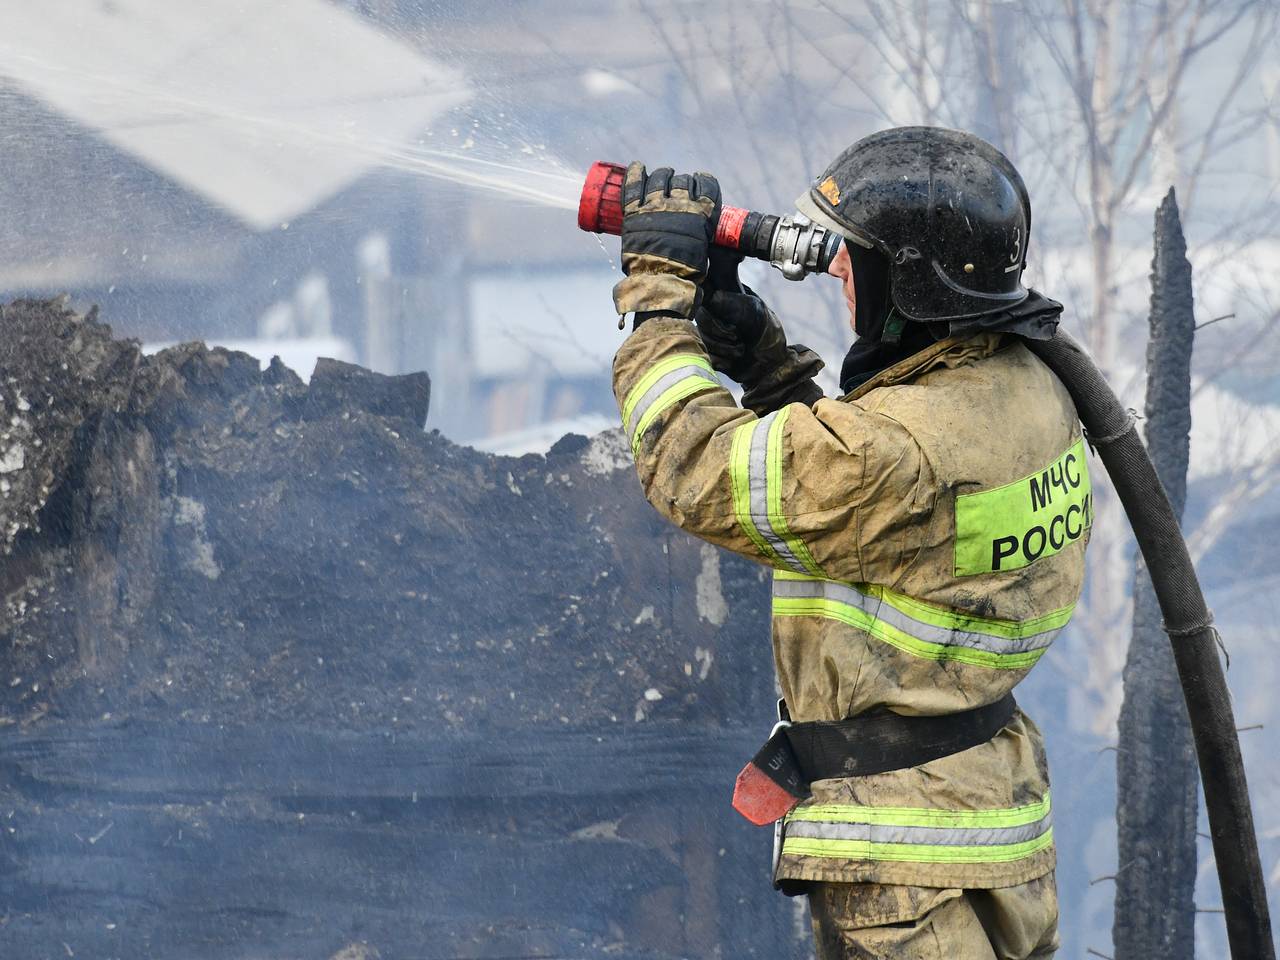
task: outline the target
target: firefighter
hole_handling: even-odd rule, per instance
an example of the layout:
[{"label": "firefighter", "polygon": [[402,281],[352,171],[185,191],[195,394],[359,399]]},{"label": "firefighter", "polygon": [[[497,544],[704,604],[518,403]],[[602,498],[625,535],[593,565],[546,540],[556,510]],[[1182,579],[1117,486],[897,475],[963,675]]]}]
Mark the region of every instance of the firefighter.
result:
[{"label": "firefighter", "polygon": [[[866,137],[842,153],[797,202],[802,214],[841,235],[844,246],[828,271],[840,280],[856,338],[842,366],[839,398],[825,398],[812,379],[822,361],[801,345],[789,345],[777,319],[710,245],[721,199],[715,178],[631,164],[625,179],[622,257],[626,275],[613,290],[617,312],[634,315],[634,327],[614,359],[614,388],[645,495],[658,511],[687,532],[773,567],[772,634],[776,672],[792,726],[784,730],[808,795],[781,822],[774,883],[808,895],[819,957],[1013,959],[1052,957],[1058,943],[1050,788],[1041,734],[1010,695],[1067,623],[1081,590],[1092,505],[1083,436],[1068,392],[1023,342],[1053,335],[1062,306],[1023,286],[1031,208],[1018,171],[995,148],[972,135],[938,128],[898,128]],[[717,371],[742,383],[743,405],[721,384]]]}]

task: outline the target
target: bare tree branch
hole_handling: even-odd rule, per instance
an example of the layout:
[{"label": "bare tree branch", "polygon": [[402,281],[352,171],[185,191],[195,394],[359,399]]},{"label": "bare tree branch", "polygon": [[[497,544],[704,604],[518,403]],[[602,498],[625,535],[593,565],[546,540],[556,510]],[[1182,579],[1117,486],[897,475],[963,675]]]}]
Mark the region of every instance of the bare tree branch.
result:
[{"label": "bare tree branch", "polygon": [[[1276,12],[1273,7],[1259,8],[1258,22],[1250,33],[1247,47],[1240,56],[1234,75],[1226,90],[1212,111],[1209,125],[1200,139],[1198,154],[1188,175],[1182,204],[1184,212],[1189,220],[1200,182],[1201,177],[1208,161],[1218,148],[1217,138],[1223,124],[1229,116],[1229,107],[1238,97],[1246,79],[1255,71],[1260,61],[1262,51],[1270,40],[1276,22]],[[1266,20],[1271,21],[1269,30],[1266,26]]]}]

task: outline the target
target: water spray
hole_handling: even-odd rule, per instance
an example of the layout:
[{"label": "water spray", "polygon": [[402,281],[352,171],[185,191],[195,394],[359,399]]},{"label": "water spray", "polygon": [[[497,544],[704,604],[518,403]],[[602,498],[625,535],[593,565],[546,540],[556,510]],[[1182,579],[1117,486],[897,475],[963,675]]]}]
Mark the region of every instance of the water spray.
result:
[{"label": "water spray", "polygon": [[[810,273],[824,273],[839,250],[840,236],[802,217],[782,217],[726,205],[721,210],[715,229],[714,244],[734,250],[744,255],[769,262],[789,280],[800,280]],[[602,161],[592,165],[583,186],[578,211],[578,224],[582,230],[599,234],[621,235],[623,214],[622,190],[626,167]]]}]

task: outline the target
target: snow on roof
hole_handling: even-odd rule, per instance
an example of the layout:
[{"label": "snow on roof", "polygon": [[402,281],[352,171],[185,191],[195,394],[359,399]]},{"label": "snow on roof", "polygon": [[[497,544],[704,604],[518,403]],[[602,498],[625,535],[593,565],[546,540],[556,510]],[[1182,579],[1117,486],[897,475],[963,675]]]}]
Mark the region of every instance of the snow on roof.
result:
[{"label": "snow on roof", "polygon": [[599,267],[542,268],[477,271],[469,278],[468,297],[471,313],[474,371],[478,377],[518,377],[539,369],[549,377],[608,377],[613,357],[625,336],[618,328],[609,292],[619,276],[603,260]]},{"label": "snow on roof", "polygon": [[461,77],[326,0],[272,0],[268,3],[246,3],[242,0],[45,0],[39,3],[0,3],[0,76],[256,229],[274,227],[315,206],[418,136],[431,120],[469,96]]},{"label": "snow on roof", "polygon": [[586,413],[575,417],[546,422],[523,429],[467,442],[470,446],[482,451],[504,456],[519,456],[529,453],[546,453],[556,442],[567,434],[574,433],[592,437],[618,426],[618,418],[592,413]]}]

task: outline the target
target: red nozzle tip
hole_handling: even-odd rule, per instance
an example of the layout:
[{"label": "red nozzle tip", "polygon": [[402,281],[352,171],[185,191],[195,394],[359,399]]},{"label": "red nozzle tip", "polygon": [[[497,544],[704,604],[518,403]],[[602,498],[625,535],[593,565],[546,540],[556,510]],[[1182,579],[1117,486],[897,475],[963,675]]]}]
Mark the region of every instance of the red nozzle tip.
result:
[{"label": "red nozzle tip", "polygon": [[584,231],[617,235],[621,233],[622,217],[622,186],[625,175],[625,167],[602,161],[594,163],[588,172],[581,195],[578,214],[578,225]]}]

